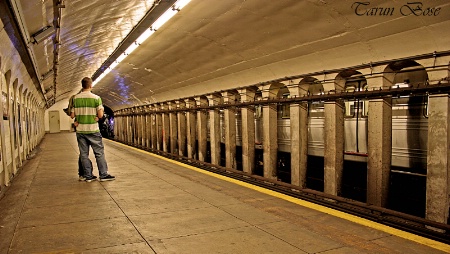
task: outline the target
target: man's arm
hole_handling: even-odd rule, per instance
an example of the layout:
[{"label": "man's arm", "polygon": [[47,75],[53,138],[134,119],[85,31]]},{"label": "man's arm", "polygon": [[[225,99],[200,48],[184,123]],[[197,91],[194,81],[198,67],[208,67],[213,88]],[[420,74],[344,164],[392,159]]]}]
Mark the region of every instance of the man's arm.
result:
[{"label": "man's arm", "polygon": [[105,110],[101,109],[97,111],[97,116],[99,119],[103,118],[104,112],[104,111]]},{"label": "man's arm", "polygon": [[73,120],[75,117],[75,112],[71,112],[70,116]]}]

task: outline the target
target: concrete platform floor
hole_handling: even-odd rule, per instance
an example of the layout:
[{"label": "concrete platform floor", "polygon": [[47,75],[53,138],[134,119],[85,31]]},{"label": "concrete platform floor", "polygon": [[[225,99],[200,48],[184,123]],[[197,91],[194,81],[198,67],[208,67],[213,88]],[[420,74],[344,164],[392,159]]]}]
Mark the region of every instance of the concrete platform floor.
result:
[{"label": "concrete platform floor", "polygon": [[[209,175],[203,174],[108,140],[104,140],[109,172],[117,177],[117,181],[85,183],[77,180],[77,162],[78,150],[74,133],[58,134],[47,134],[41,144],[35,151],[36,155],[27,162],[0,201],[0,253],[321,253],[326,254],[353,253],[445,253],[436,249],[289,202]],[[98,175],[96,166],[94,172]]]}]

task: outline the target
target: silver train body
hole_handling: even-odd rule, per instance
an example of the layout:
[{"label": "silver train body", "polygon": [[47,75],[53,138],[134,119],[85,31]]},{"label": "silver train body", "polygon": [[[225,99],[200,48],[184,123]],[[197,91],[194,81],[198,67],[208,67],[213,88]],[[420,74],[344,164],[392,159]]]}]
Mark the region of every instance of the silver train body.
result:
[{"label": "silver train body", "polygon": [[[427,140],[428,121],[426,112],[427,108],[427,101],[425,97],[419,97],[411,98],[408,97],[392,99],[392,166],[408,170],[416,167],[415,171],[426,168]],[[344,136],[344,160],[362,162],[367,162],[368,148],[368,116],[368,101],[345,101]],[[324,157],[324,110],[323,103],[317,102],[309,103],[308,112],[308,156]],[[278,113],[277,129],[278,145],[278,151],[284,153],[290,153],[291,149],[290,128],[290,121],[288,111],[290,106],[278,106]],[[262,149],[263,139],[262,115],[260,109],[256,108],[255,112],[255,149]],[[236,146],[242,146],[242,122],[239,109],[236,113]],[[220,118],[221,142],[225,144],[225,128],[223,111],[221,111]]]}]

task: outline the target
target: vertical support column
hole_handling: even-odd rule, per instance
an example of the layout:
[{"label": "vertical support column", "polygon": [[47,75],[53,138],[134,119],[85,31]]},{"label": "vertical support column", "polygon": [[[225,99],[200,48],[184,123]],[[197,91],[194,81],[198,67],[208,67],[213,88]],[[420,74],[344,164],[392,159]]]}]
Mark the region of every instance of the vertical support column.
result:
[{"label": "vertical support column", "polygon": [[116,116],[114,130],[116,134],[115,134],[118,139],[120,142],[124,142],[123,137],[123,130],[125,125],[123,123],[124,119],[123,112],[121,109],[119,112],[118,110],[118,116]]},{"label": "vertical support column", "polygon": [[150,106],[146,105],[148,106],[145,106],[145,128],[146,135],[145,142],[145,146],[147,149],[151,148],[151,138],[152,132],[151,125],[151,121]]},{"label": "vertical support column", "polygon": [[123,117],[123,140],[126,145],[128,142],[127,129],[128,131],[129,126],[127,112],[128,114],[127,110],[124,110],[123,113],[124,114]]},{"label": "vertical support column", "polygon": [[[169,152],[169,144],[170,128],[170,124],[169,115],[167,112],[163,112],[161,113],[162,121],[162,139],[163,151],[167,153]],[[161,104],[161,110],[168,110],[168,106],[166,104],[162,103]]]},{"label": "vertical support column", "polygon": [[[264,177],[271,179],[277,179],[277,156],[278,146],[277,113],[277,104],[266,104],[262,106],[263,116],[263,149]],[[282,84],[270,84],[262,87],[262,97],[266,100],[276,99],[279,89]]]},{"label": "vertical support column", "polygon": [[115,122],[116,124],[118,120],[119,122],[119,124],[117,126],[115,123],[114,129],[117,133],[117,138],[118,136],[119,141],[124,143],[123,135],[125,126],[124,121],[125,118],[123,114],[124,114],[123,110],[121,110],[118,112],[119,116],[116,120],[115,118]]},{"label": "vertical support column", "polygon": [[438,94],[429,96],[428,141],[427,168],[426,215],[426,219],[447,224],[449,216],[450,182],[450,155],[449,151],[450,147],[450,102],[448,94]]},{"label": "vertical support column", "polygon": [[305,188],[306,186],[307,159],[308,135],[308,121],[307,117],[308,113],[307,108],[307,103],[296,103],[290,105],[290,115],[291,147],[291,184]]},{"label": "vertical support column", "polygon": [[367,197],[367,203],[378,206],[385,207],[387,203],[388,197],[389,177],[391,164],[392,142],[392,108],[390,99],[375,99],[369,101],[368,126],[368,148]]},{"label": "vertical support column", "polygon": [[141,128],[139,129],[141,130],[140,143],[140,144],[143,149],[146,145],[146,135],[147,131],[146,130],[145,107],[143,106],[141,106],[140,109]]},{"label": "vertical support column", "polygon": [[[211,157],[211,163],[216,165],[220,165],[220,117],[219,110],[218,108],[214,108],[209,110],[210,118],[209,117],[210,129],[210,137]],[[215,106],[219,105],[221,101],[221,97],[217,95],[213,94],[214,95],[209,95],[207,96],[209,103],[210,106]]]},{"label": "vertical support column", "polygon": [[132,112],[130,108],[127,112],[128,116],[127,117],[127,134],[126,132],[127,138],[127,144],[130,145],[132,144],[132,128],[133,124],[132,122],[133,116],[131,114]]},{"label": "vertical support column", "polygon": [[151,107],[151,113],[150,117],[151,127],[151,148],[155,150],[159,149],[158,148],[157,143],[157,135],[158,131],[157,124],[157,119],[156,108],[152,106]]},{"label": "vertical support column", "polygon": [[195,107],[195,100],[191,99],[186,99],[185,102],[188,110],[186,113],[186,121],[187,127],[186,125],[187,139],[187,157],[190,158],[195,159],[196,157],[195,141],[196,139],[196,120],[195,111],[193,111]]},{"label": "vertical support column", "polygon": [[131,130],[133,134],[132,137],[132,144],[133,146],[137,144],[137,139],[138,141],[137,135],[138,137],[137,129],[137,125],[138,125],[137,121],[137,117],[136,113],[137,111],[135,106],[132,110],[132,126],[131,124],[132,129],[133,130]]},{"label": "vertical support column", "polygon": [[140,115],[138,115],[139,113],[139,108],[135,107],[134,110],[134,117],[133,115],[134,121],[133,127],[134,133],[134,145],[137,146],[135,145],[139,146],[140,136]]},{"label": "vertical support column", "polygon": [[[225,167],[230,168],[237,169],[236,158],[236,111],[235,107],[228,107],[224,109],[225,138]],[[237,97],[237,92],[227,91],[222,93],[223,99],[224,104],[234,104]]]},{"label": "vertical support column", "polygon": [[278,147],[277,136],[277,104],[267,104],[263,106],[263,147],[264,151],[263,155],[264,167],[264,177],[271,179],[277,179],[277,151]]},{"label": "vertical support column", "polygon": [[325,149],[324,154],[324,192],[333,195],[340,195],[341,189],[341,183],[343,168],[343,163],[344,139],[342,138],[344,135],[344,107],[342,103],[335,101],[331,102],[325,102],[324,109],[325,118],[324,139],[324,145]]},{"label": "vertical support column", "polygon": [[[250,174],[254,174],[255,162],[255,113],[254,106],[249,106],[241,108],[242,124],[242,155],[243,171]],[[241,102],[251,102],[255,100],[256,88],[248,88],[242,89],[238,91],[241,95]]]},{"label": "vertical support column", "polygon": [[124,110],[121,110],[120,113],[120,129],[117,130],[119,135],[120,139],[121,142],[126,143],[125,140],[125,134],[124,136],[126,125],[126,119]]},{"label": "vertical support column", "polygon": [[143,113],[143,109],[142,107],[138,107],[137,110],[138,116],[138,122],[136,127],[138,131],[138,143],[137,143],[139,147],[141,147],[143,146],[144,134],[143,129],[144,131]]},{"label": "vertical support column", "polygon": [[[290,122],[291,144],[291,184],[305,188],[306,186],[307,158],[308,136],[308,113],[307,109],[308,107],[307,103],[295,103],[290,105]],[[291,98],[292,97],[299,97],[307,94],[309,84],[305,83],[305,84],[294,86],[288,85]]]},{"label": "vertical support column", "polygon": [[[187,135],[186,128],[186,115],[185,111],[178,111],[177,114],[177,119],[178,127],[177,125],[178,133],[178,149],[179,153],[177,153],[181,156],[185,156],[186,154],[186,133]],[[186,106],[185,102],[182,100],[178,101],[176,101],[177,107],[177,108],[181,110],[185,110]]]},{"label": "vertical support column", "polygon": [[115,113],[114,130],[113,128],[114,132],[114,135],[116,140],[121,141],[119,133],[119,129],[121,128],[120,123],[120,122],[122,118],[122,117],[118,115],[121,113],[117,112]]},{"label": "vertical support column", "polygon": [[[178,129],[177,118],[177,114],[175,111],[171,111],[169,114],[169,122],[170,128],[169,126],[170,136],[170,152],[173,154],[178,154],[178,149],[180,148],[177,148],[178,142]],[[176,110],[177,106],[175,102],[170,102],[168,103],[169,107],[169,111],[170,110]]]},{"label": "vertical support column", "polygon": [[[197,122],[198,132],[197,130],[198,136],[198,159],[201,161],[205,161],[206,157],[207,135],[207,111],[205,110],[201,110],[201,109],[197,111]],[[202,97],[196,97],[195,99],[198,107],[207,106],[207,99]]]},{"label": "vertical support column", "polygon": [[163,132],[163,126],[162,113],[157,111],[161,109],[161,107],[157,107],[156,118],[156,130],[157,136],[156,134],[157,140],[156,142],[157,146],[156,150],[163,150],[163,141],[164,137]]},{"label": "vertical support column", "polygon": [[[383,99],[377,99],[369,100],[368,105],[368,151],[367,174],[367,203],[381,207],[385,207],[387,203],[388,197],[392,151],[392,107],[390,97]],[[372,74],[372,72],[377,73],[383,73],[387,66],[377,66],[363,73],[369,77],[366,79],[369,90],[392,86],[392,81],[394,78],[392,74]]]}]

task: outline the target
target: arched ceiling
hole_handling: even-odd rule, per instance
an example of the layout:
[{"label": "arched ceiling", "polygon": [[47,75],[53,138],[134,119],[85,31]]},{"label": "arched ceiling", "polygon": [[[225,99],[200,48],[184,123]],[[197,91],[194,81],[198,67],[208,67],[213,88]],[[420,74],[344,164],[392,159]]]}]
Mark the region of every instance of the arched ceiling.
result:
[{"label": "arched ceiling", "polygon": [[[305,0],[192,0],[189,4],[158,30],[95,86],[93,92],[101,96],[105,104],[115,110],[127,107],[198,95],[231,88],[246,86],[278,78],[330,69],[347,67],[365,63],[449,50],[450,40],[450,2],[446,0],[422,1],[421,8],[441,8],[431,16],[419,15],[418,5],[399,0],[391,1],[381,0],[358,3],[354,1]],[[40,75],[52,69],[56,60],[56,79],[48,78],[43,81],[43,88],[47,93],[47,98],[51,98],[56,89],[56,101],[63,100],[80,89],[80,80],[84,77],[93,75],[133,29],[140,30],[138,23],[149,12],[156,7],[155,2],[166,6],[168,1],[134,0],[8,0],[19,7],[17,17],[24,23],[29,36],[48,25],[60,26],[59,40],[55,42],[54,37],[31,46]],[[56,58],[53,50],[59,47]]]}]

